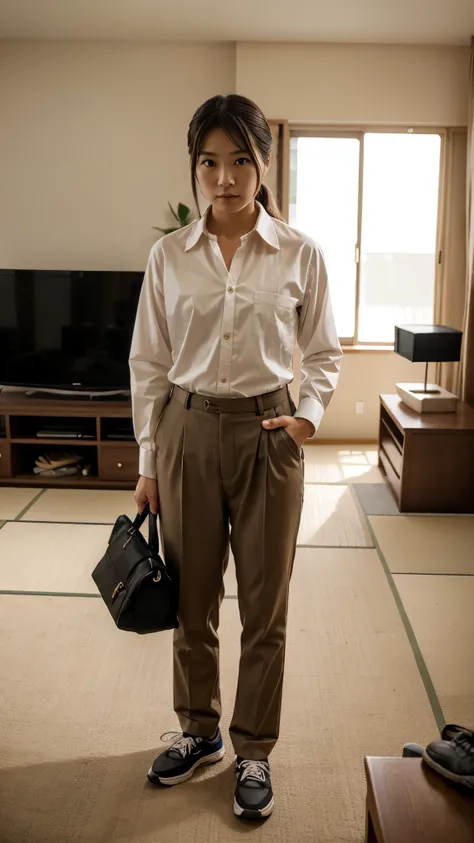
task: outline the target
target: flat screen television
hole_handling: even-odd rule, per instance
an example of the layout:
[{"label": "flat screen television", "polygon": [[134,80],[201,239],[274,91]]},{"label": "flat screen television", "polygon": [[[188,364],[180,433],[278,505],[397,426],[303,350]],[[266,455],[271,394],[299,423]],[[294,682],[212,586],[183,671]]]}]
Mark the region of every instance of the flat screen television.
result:
[{"label": "flat screen television", "polygon": [[36,389],[95,392],[99,393],[130,390],[130,382],[128,361],[134,321],[144,272],[122,271],[61,271],[0,269],[0,386],[20,386]]}]

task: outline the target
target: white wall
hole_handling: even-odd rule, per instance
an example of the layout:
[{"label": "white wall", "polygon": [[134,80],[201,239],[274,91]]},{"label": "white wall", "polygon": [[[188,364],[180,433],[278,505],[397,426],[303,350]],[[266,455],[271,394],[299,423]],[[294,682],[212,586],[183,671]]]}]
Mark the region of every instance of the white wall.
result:
[{"label": "white wall", "polygon": [[444,126],[467,125],[469,49],[461,47],[421,47],[378,45],[338,45],[268,44],[246,43],[237,45],[237,92],[253,98],[271,118],[327,123],[416,123]]},{"label": "white wall", "polygon": [[151,227],[171,225],[166,202],[192,201],[186,141],[188,123],[196,107],[218,91],[232,92],[235,88],[235,47],[231,45],[37,41],[0,41],[0,112],[2,124],[0,135],[0,266],[28,268],[141,269],[153,242],[160,236]]},{"label": "white wall", "polygon": [[[395,393],[397,382],[423,382],[425,368],[424,364],[414,364],[394,353],[374,352],[346,353],[342,362],[339,383],[319,429],[319,438],[351,441],[356,440],[376,441],[378,435],[379,413],[379,395],[383,393]],[[355,403],[362,401],[364,406],[364,414],[355,414]],[[429,373],[430,377],[434,376],[434,363]]]}]

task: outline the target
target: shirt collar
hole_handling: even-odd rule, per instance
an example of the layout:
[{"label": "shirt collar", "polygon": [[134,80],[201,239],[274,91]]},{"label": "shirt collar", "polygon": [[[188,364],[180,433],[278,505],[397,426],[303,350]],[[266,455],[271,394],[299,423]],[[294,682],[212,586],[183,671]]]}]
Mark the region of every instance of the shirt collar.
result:
[{"label": "shirt collar", "polygon": [[[275,224],[273,218],[268,214],[260,203],[256,202],[259,212],[257,220],[253,230],[241,238],[244,242],[255,230],[269,246],[278,251],[280,250],[279,240]],[[204,234],[210,239],[218,239],[207,231],[206,222],[210,208],[208,208],[204,214],[198,221],[193,224],[186,242],[185,251],[191,250],[200,240]]]}]

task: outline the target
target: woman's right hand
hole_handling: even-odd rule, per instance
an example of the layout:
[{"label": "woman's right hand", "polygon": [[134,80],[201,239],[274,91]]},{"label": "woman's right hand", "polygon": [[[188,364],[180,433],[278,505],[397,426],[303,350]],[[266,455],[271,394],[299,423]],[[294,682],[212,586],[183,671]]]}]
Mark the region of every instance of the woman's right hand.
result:
[{"label": "woman's right hand", "polygon": [[159,505],[158,486],[157,481],[158,480],[140,475],[134,495],[134,499],[137,506],[138,513],[142,512],[148,501],[150,505],[150,512],[153,514],[158,514]]}]

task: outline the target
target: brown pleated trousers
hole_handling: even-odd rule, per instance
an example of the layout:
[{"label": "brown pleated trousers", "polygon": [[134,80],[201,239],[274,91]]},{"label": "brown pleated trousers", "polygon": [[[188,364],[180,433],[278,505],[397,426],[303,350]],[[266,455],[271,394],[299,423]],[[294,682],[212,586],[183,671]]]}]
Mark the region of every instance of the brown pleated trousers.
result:
[{"label": "brown pleated trousers", "polygon": [[283,682],[288,594],[303,500],[304,479],[302,451],[283,428],[267,432],[262,426],[263,419],[295,413],[287,388],[253,399],[207,399],[175,387],[157,428],[157,476],[165,560],[179,571],[180,588],[179,627],[174,636],[174,704],[182,730],[194,736],[211,737],[221,717],[219,678],[219,610],[223,595],[223,577],[229,558],[229,538],[235,560],[242,634],[238,685],[230,733],[236,754],[255,761],[267,757],[278,740]]}]

